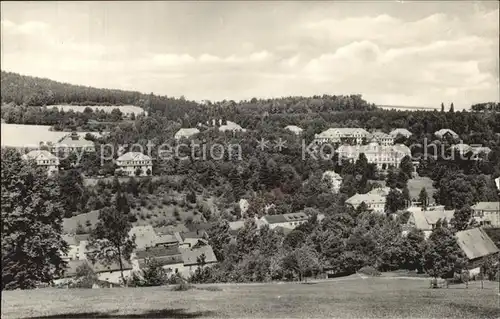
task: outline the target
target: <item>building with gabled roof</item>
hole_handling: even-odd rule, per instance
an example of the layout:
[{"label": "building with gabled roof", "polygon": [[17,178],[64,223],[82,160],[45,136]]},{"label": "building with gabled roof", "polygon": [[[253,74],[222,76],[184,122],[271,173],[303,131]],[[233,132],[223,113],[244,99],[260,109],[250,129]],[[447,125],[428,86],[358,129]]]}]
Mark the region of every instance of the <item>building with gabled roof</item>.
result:
[{"label": "building with gabled roof", "polygon": [[46,168],[49,176],[58,171],[59,163],[59,158],[46,150],[34,150],[22,155],[22,160],[32,160],[36,162],[37,166]]},{"label": "building with gabled roof", "polygon": [[261,222],[268,225],[271,230],[277,227],[282,227],[286,228],[293,229],[302,224],[308,221],[309,217],[308,215],[302,212],[292,213],[277,215],[266,215],[260,218]]},{"label": "building with gabled roof", "polygon": [[450,129],[440,129],[433,134],[440,139],[442,139],[446,137],[450,137],[454,139],[460,138],[459,137],[459,135],[452,130]]},{"label": "building with gabled roof", "polygon": [[459,246],[464,253],[468,260],[468,269],[479,267],[483,259],[490,256],[499,255],[500,250],[498,248],[492,240],[482,228],[474,228],[457,232],[455,235]]},{"label": "building with gabled roof", "polygon": [[76,152],[80,153],[84,152],[86,153],[91,152],[95,152],[95,147],[94,142],[86,139],[76,132],[72,132],[72,133],[65,136],[52,146],[52,152],[56,154],[62,153],[64,157],[65,156],[72,152]]},{"label": "building with gabled roof", "polygon": [[179,140],[183,138],[187,138],[188,139],[201,132],[200,131],[198,128],[181,128],[175,133],[174,138],[177,140]]},{"label": "building with gabled roof", "polygon": [[370,133],[362,128],[330,128],[318,134],[315,134],[314,141],[319,144],[324,143],[336,143],[357,144],[359,145],[363,143],[363,141],[370,137]]},{"label": "building with gabled roof", "polygon": [[61,253],[61,258],[66,261],[77,260],[87,260],[87,247],[89,240],[90,234],[77,234],[75,235],[62,235],[63,240],[67,243],[68,249],[65,253]]},{"label": "building with gabled roof", "polygon": [[226,124],[224,125],[220,125],[218,129],[222,132],[228,131],[237,132],[235,131],[245,132],[246,130],[247,129],[243,129],[241,126],[234,122],[230,121],[226,121]]},{"label": "building with gabled roof", "polygon": [[440,220],[443,221],[445,220],[449,223],[454,216],[455,210],[434,209],[436,210],[425,210],[417,211],[419,210],[410,211],[410,216],[406,225],[403,234],[406,234],[411,228],[415,228],[423,231],[426,239],[427,239],[435,228],[436,223]]},{"label": "building with gabled roof", "polygon": [[380,131],[377,131],[371,134],[371,138],[375,140],[378,144],[385,146],[393,145],[394,143],[394,138],[393,136]]},{"label": "building with gabled roof", "polygon": [[480,225],[492,227],[500,227],[500,202],[479,202],[471,207],[473,209],[474,213],[473,217]]},{"label": "building with gabled roof", "polygon": [[116,159],[116,163],[119,168],[117,169],[122,172],[128,176],[148,176],[152,175],[152,171],[153,167],[152,160],[149,156],[139,152],[127,152]]},{"label": "building with gabled roof", "polygon": [[296,135],[298,135],[302,134],[303,130],[303,129],[298,126],[294,125],[289,125],[284,128],[289,131],[290,131]]},{"label": "building with gabled roof", "polygon": [[382,214],[385,212],[386,197],[376,194],[360,194],[358,193],[346,200],[346,204],[351,205],[356,210],[363,202],[367,205],[368,209],[374,212]]},{"label": "building with gabled roof", "polygon": [[405,137],[406,138],[408,138],[412,136],[412,133],[408,130],[404,128],[397,128],[393,130],[388,134],[395,138],[399,135],[401,135]]},{"label": "building with gabled roof", "polygon": [[158,240],[158,236],[154,229],[151,225],[146,225],[144,226],[136,226],[132,227],[128,233],[130,237],[135,236],[136,250],[140,250],[156,246]]},{"label": "building with gabled roof", "polygon": [[344,158],[352,161],[356,161],[361,153],[365,154],[368,162],[377,165],[377,168],[383,170],[388,169],[391,167],[398,167],[402,159],[406,156],[411,156],[411,151],[405,144],[387,145],[381,145],[373,139],[368,145],[342,145],[335,150],[339,155],[340,158]]}]

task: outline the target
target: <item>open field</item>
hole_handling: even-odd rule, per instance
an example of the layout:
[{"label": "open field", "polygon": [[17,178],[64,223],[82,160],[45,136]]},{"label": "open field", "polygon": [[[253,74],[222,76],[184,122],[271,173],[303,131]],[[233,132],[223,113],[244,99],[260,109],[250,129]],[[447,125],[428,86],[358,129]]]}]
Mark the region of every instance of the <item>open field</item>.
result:
[{"label": "open field", "polygon": [[[355,275],[349,278],[342,278],[306,284],[293,283],[273,284],[219,284],[219,291],[198,290],[180,291],[172,291],[167,287],[95,289],[43,289],[28,291],[8,291],[2,293],[2,318],[382,318],[498,318],[499,310],[498,282],[485,282],[485,289],[480,289],[479,282],[473,282],[466,290],[463,285],[453,286],[448,289],[428,289],[429,280],[420,278],[404,279],[381,277],[363,279]],[[207,286],[198,284],[198,289]]]}]

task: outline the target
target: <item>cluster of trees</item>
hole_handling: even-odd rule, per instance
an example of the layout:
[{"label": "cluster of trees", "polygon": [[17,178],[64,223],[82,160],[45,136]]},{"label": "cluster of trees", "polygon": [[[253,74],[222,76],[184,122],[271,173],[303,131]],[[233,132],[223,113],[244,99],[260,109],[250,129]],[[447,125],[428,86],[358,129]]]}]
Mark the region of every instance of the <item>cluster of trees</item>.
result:
[{"label": "cluster of trees", "polygon": [[472,105],[471,108],[472,111],[481,112],[500,112],[500,103],[496,102],[488,102],[486,103],[480,103]]}]

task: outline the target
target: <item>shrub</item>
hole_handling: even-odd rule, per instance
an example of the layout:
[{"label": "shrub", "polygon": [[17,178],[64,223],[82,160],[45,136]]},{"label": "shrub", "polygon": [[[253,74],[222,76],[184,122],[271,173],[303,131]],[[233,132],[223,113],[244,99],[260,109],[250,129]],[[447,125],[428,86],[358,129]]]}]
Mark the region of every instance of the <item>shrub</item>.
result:
[{"label": "shrub", "polygon": [[382,273],[373,267],[369,266],[364,266],[366,267],[362,267],[358,272],[358,273],[363,274],[369,276],[380,276],[381,274]]}]

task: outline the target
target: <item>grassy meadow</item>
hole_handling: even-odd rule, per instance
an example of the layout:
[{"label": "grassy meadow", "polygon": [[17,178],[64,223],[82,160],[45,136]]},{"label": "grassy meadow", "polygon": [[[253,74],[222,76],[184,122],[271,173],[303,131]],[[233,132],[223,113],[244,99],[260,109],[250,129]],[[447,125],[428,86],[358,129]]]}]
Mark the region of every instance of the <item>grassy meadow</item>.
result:
[{"label": "grassy meadow", "polygon": [[57,289],[51,288],[27,291],[8,291],[2,293],[2,318],[498,318],[499,313],[498,283],[486,281],[482,290],[479,282],[472,282],[467,290],[463,285],[453,286],[448,289],[429,289],[429,280],[420,278],[404,279],[381,277],[363,279],[356,275],[349,278],[343,278],[305,284],[295,283],[198,285],[197,289],[185,291],[173,291],[168,287],[93,289]]}]

